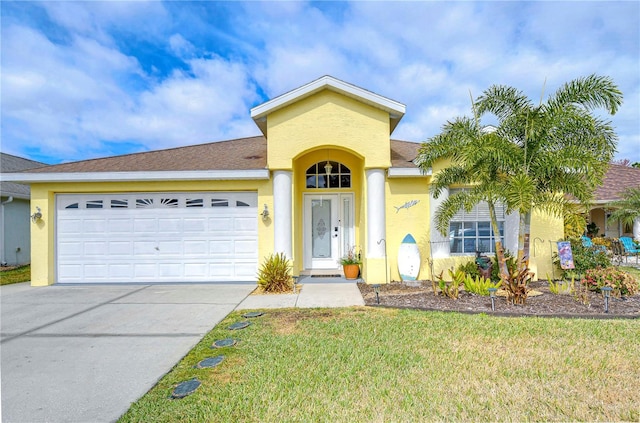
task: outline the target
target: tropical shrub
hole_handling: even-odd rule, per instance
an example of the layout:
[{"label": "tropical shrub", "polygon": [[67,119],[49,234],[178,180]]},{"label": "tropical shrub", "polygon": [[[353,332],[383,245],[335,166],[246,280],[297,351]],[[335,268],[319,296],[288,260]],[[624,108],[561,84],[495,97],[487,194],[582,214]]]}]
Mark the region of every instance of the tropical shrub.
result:
[{"label": "tropical shrub", "polygon": [[293,280],[291,274],[291,265],[289,261],[283,253],[279,253],[275,254],[272,254],[267,257],[259,270],[257,284],[266,292],[278,293],[291,291],[293,287]]},{"label": "tropical shrub", "polygon": [[556,295],[568,295],[574,293],[574,278],[571,282],[564,280],[555,281],[548,278],[548,283],[550,292]]},{"label": "tropical shrub", "polygon": [[474,278],[480,276],[480,274],[477,265],[474,261],[470,261],[463,264],[461,264],[456,268],[456,272],[462,272]]},{"label": "tropical shrub", "polygon": [[625,295],[633,295],[639,291],[640,289],[639,285],[635,278],[627,273],[615,267],[611,267],[607,268],[599,268],[587,270],[584,277],[581,281],[582,284],[592,291],[600,292],[602,287],[607,286],[611,287],[613,289],[612,293],[616,296]]},{"label": "tropical shrub", "polygon": [[490,296],[489,288],[500,288],[501,282],[494,283],[489,279],[478,276],[474,277],[467,273],[463,283],[466,291],[472,293],[484,296]]},{"label": "tropical shrub", "polygon": [[443,277],[443,272],[436,276],[438,284],[438,286],[443,294],[448,297],[454,299],[458,299],[459,291],[460,287],[464,285],[464,281],[467,275],[461,271],[455,271],[455,272],[451,269],[448,270],[450,276],[452,280],[450,281],[445,281]]}]

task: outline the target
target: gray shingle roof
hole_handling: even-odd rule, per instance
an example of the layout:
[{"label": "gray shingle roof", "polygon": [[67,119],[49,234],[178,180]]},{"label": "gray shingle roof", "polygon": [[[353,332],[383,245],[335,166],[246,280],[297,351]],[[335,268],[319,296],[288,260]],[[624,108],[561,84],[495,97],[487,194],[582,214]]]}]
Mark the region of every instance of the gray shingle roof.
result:
[{"label": "gray shingle roof", "polygon": [[[187,171],[210,170],[238,170],[265,169],[267,164],[267,149],[265,137],[260,136],[168,149],[74,162],[49,166],[29,171],[35,173],[82,172],[118,172],[151,171]],[[416,167],[412,162],[416,155],[420,144],[406,141],[391,140],[391,155],[392,167]]]},{"label": "gray shingle roof", "polygon": [[[0,172],[12,172],[32,169],[46,166],[46,164],[16,156],[4,153],[0,153]],[[6,182],[0,181],[0,192],[3,197],[13,196],[19,198],[30,198],[30,189],[28,185],[11,182]]]},{"label": "gray shingle roof", "polygon": [[629,188],[636,188],[640,187],[640,169],[616,164],[611,164],[605,176],[602,184],[596,191],[594,195],[596,203],[604,203],[622,199],[623,192]]}]

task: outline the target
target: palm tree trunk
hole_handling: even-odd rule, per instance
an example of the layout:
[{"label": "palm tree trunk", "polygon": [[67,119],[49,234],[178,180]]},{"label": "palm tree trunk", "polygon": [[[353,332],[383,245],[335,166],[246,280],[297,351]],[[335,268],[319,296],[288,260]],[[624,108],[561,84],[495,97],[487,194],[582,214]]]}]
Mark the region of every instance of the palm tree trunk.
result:
[{"label": "palm tree trunk", "polygon": [[520,213],[519,220],[518,246],[517,265],[518,271],[521,271],[529,267],[530,253],[530,233],[531,215],[530,211],[525,213]]},{"label": "palm tree trunk", "polygon": [[498,258],[499,272],[501,279],[504,281],[508,280],[509,274],[503,245],[500,237],[500,233],[494,205],[492,202],[488,202],[489,211],[491,224],[495,238],[495,247],[497,258]]}]

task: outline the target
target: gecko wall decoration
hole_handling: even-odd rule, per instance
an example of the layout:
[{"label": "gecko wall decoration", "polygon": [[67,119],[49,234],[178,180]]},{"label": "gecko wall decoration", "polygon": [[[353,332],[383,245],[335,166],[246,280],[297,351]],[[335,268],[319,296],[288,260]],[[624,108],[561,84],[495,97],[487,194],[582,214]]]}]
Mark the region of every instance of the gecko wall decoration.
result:
[{"label": "gecko wall decoration", "polygon": [[396,209],[396,213],[398,213],[400,209],[407,209],[414,206],[419,203],[420,200],[413,200],[405,203],[401,206],[398,207],[394,206],[392,206]]}]

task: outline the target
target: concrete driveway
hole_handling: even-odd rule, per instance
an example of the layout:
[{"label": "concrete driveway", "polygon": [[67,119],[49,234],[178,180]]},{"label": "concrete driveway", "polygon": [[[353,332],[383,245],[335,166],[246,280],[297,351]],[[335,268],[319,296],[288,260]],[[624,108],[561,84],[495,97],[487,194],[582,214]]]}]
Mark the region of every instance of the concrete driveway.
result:
[{"label": "concrete driveway", "polygon": [[130,404],[142,396],[198,342],[255,288],[255,284],[149,285],[106,285],[31,287],[25,283],[0,287],[1,320],[0,363],[2,422],[108,422],[116,420],[129,408]]}]

